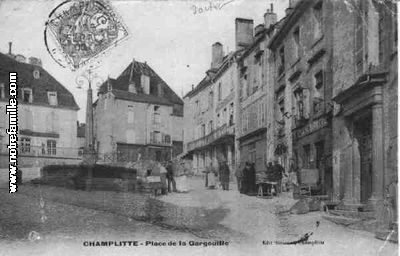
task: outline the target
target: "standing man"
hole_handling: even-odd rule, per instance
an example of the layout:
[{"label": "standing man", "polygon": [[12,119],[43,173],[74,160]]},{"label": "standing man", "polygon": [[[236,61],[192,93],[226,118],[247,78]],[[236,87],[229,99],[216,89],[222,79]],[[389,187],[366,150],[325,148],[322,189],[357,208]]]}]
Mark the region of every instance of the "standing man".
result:
[{"label": "standing man", "polygon": [[273,168],[274,172],[274,175],[278,183],[277,194],[281,193],[282,180],[284,172],[284,170],[283,166],[279,164],[278,160],[276,160],[275,159]]},{"label": "standing man", "polygon": [[165,167],[159,162],[158,165],[160,175],[161,185],[161,193],[164,195],[168,194],[167,193],[167,183],[166,179],[167,171]]},{"label": "standing man", "polygon": [[229,190],[229,179],[230,171],[228,166],[226,162],[227,161],[222,161],[220,165],[220,179],[223,191],[224,190]]},{"label": "standing man", "polygon": [[172,188],[173,192],[175,192],[177,191],[176,187],[176,183],[175,181],[173,168],[172,163],[172,161],[168,161],[168,163],[166,167],[167,172],[166,176],[168,184],[168,191],[170,194],[171,190],[171,182],[172,184]]},{"label": "standing man", "polygon": [[238,167],[237,166],[235,174],[237,182],[238,190],[241,194],[242,193],[243,181],[243,171]]}]

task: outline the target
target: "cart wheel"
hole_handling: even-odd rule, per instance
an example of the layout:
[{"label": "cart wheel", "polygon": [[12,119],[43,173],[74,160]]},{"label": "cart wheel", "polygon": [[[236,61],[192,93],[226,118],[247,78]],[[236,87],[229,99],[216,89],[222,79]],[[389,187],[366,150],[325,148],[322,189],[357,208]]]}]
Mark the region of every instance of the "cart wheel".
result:
[{"label": "cart wheel", "polygon": [[263,192],[263,188],[262,184],[258,184],[258,196],[261,197],[264,195]]}]

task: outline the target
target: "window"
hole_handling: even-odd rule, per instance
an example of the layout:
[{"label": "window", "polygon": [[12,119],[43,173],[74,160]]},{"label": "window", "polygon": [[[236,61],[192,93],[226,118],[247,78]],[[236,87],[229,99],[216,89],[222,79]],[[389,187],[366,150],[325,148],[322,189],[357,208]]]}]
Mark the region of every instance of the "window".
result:
[{"label": "window", "polygon": [[1,99],[5,98],[5,90],[4,83],[0,83],[0,98],[3,98]]},{"label": "window", "polygon": [[127,144],[128,143],[136,143],[136,135],[134,130],[132,129],[130,129],[126,131]]},{"label": "window", "polygon": [[283,97],[278,103],[278,108],[281,115],[281,119],[283,119],[283,117],[285,114],[285,102]]},{"label": "window", "polygon": [[234,123],[234,103],[231,103],[230,106],[229,122],[229,126],[232,126]]},{"label": "window", "polygon": [[151,143],[161,143],[161,133],[158,131],[153,131],[151,134]]},{"label": "window", "polygon": [[57,92],[47,92],[48,100],[49,104],[52,106],[56,106],[58,105],[57,96]]},{"label": "window", "polygon": [[303,167],[306,168],[311,168],[311,149],[310,144],[308,144],[303,146]]},{"label": "window", "polygon": [[33,76],[35,79],[39,79],[40,77],[40,71],[36,69],[33,71]]},{"label": "window", "polygon": [[304,100],[303,102],[304,97],[303,92],[303,88],[299,87],[294,92],[294,94],[296,105],[295,107],[296,109],[297,118],[304,118]]},{"label": "window", "polygon": [[164,143],[169,144],[171,143],[171,136],[166,134],[164,136]]},{"label": "window", "polygon": [[31,139],[26,137],[22,137],[24,138],[21,138],[21,152],[24,153],[30,153],[30,151]]},{"label": "window", "polygon": [[200,104],[199,100],[196,100],[195,103],[195,109],[196,107],[195,112],[196,114],[200,114]]},{"label": "window", "polygon": [[128,106],[128,124],[133,124],[134,122],[134,111],[133,106]]},{"label": "window", "polygon": [[47,125],[46,126],[47,132],[57,132],[59,127],[58,125],[59,121],[57,114],[54,112],[52,112],[47,115],[46,120]]},{"label": "window", "polygon": [[133,83],[129,84],[129,86],[128,91],[132,93],[136,93],[136,87],[134,83]]},{"label": "window", "polygon": [[221,81],[218,85],[218,101],[221,101],[222,97],[222,88]]},{"label": "window", "polygon": [[206,133],[205,124],[202,124],[201,127],[201,137],[204,137]]},{"label": "window", "polygon": [[384,46],[385,38],[384,23],[384,15],[382,14],[379,15],[378,28],[378,33],[379,41],[378,45],[379,53],[379,63],[381,63],[382,64],[384,60]]},{"label": "window", "polygon": [[279,76],[284,73],[285,67],[285,51],[283,46],[282,46],[279,51],[279,59],[278,72],[278,76]]},{"label": "window", "polygon": [[222,124],[228,123],[227,122],[227,110],[228,109],[224,108],[223,113],[223,123]]},{"label": "window", "polygon": [[154,106],[154,116],[153,123],[155,124],[159,124],[161,123],[161,119],[160,108],[159,106]]},{"label": "window", "polygon": [[209,105],[212,109],[213,107],[213,97],[214,99],[213,91],[210,91],[209,94],[209,99],[208,103],[209,101]]},{"label": "window", "polygon": [[214,121],[210,120],[208,126],[208,130],[210,134],[213,130],[213,122]]},{"label": "window", "polygon": [[23,88],[22,91],[22,101],[25,103],[32,103],[33,99],[32,93],[32,89],[28,88]]},{"label": "window", "polygon": [[54,140],[47,140],[47,154],[50,155],[56,155],[56,141]]},{"label": "window", "polygon": [[320,141],[316,143],[315,142],[316,158],[316,168],[318,168],[318,169],[322,166],[323,162],[324,148],[324,141]]},{"label": "window", "polygon": [[299,58],[300,56],[300,27],[296,27],[293,33],[294,47],[294,53],[296,54],[296,58]]},{"label": "window", "polygon": [[313,108],[314,114],[321,113],[319,112],[323,111],[324,103],[324,95],[323,76],[323,72],[322,70],[320,71],[314,75],[315,85],[315,90],[313,100]]},{"label": "window", "polygon": [[21,129],[32,130],[33,130],[33,116],[32,112],[28,109],[24,109],[22,112],[23,114],[21,120],[20,118],[21,122],[20,126],[23,128]]}]

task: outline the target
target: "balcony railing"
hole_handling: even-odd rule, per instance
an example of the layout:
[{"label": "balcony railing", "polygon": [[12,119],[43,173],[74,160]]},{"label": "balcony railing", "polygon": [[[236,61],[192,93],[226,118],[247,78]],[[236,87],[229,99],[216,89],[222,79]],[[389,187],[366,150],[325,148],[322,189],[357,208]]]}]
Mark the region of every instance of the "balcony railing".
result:
[{"label": "balcony railing", "polygon": [[203,137],[188,143],[187,146],[187,150],[190,151],[194,149],[206,146],[211,144],[217,140],[225,136],[230,135],[235,135],[235,127],[233,126],[229,126],[225,123],[224,125],[214,130],[209,134]]}]

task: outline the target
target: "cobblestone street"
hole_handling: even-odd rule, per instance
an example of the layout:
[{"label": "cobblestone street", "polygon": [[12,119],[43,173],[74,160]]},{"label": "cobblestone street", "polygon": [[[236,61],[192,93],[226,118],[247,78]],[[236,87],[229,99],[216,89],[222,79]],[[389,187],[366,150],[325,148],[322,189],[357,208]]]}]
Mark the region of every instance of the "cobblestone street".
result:
[{"label": "cobblestone street", "polygon": [[[222,240],[231,242],[228,247],[197,247],[187,246],[174,248],[195,255],[213,255],[231,250],[234,254],[248,253],[259,255],[264,252],[273,252],[285,255],[293,254],[293,250],[310,255],[323,255],[328,253],[336,255],[352,255],[362,248],[366,255],[396,255],[396,246],[376,239],[369,233],[351,230],[335,225],[322,219],[322,212],[299,215],[277,214],[277,211],[288,209],[295,201],[285,193],[279,198],[263,199],[239,194],[235,189],[228,191],[204,189],[202,180],[196,178],[189,181],[192,189],[189,193],[175,193],[159,197],[160,200],[149,199],[144,196],[112,192],[93,192],[75,191],[51,187],[37,187],[27,184],[21,186],[17,194],[10,195],[4,187],[0,189],[3,199],[0,203],[0,233],[2,248],[1,255],[10,255],[12,250],[13,255],[55,255],[73,255],[74,251],[91,255],[118,255],[133,250],[139,254],[150,248],[145,246],[116,248],[84,247],[83,241],[126,241],[135,240],[140,241],[209,241]],[[308,232],[313,232],[309,241],[324,241],[324,245],[267,245],[262,242],[273,241],[289,242],[297,240]],[[173,253],[172,247],[164,247],[166,253]],[[317,220],[321,224],[316,227]]]}]

